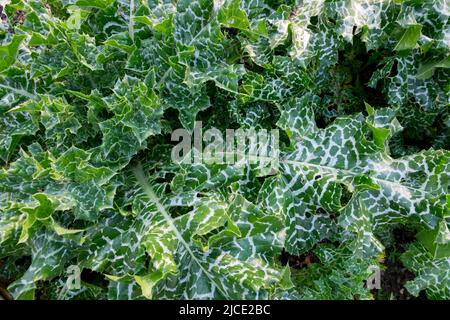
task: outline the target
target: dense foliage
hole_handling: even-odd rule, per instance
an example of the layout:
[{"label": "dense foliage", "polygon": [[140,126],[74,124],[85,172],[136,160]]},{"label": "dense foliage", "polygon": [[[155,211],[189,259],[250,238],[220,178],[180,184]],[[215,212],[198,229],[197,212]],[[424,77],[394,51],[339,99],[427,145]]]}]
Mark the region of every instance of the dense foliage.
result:
[{"label": "dense foliage", "polygon": [[[389,274],[387,260],[394,260],[412,273],[405,285],[410,295],[439,299],[450,299],[450,216],[449,212],[450,136],[449,98],[450,88],[450,8],[447,0],[83,0],[2,0],[0,32],[0,278],[15,299],[251,299],[356,299],[389,298],[389,293],[368,290],[364,284],[375,264]],[[202,121],[204,128],[280,128],[281,162],[275,171],[253,164],[175,164],[171,159],[171,132],[178,128],[193,129],[195,121]],[[68,266],[76,265],[83,269],[80,290],[64,290]],[[398,233],[412,233],[408,241],[399,241]]]}]

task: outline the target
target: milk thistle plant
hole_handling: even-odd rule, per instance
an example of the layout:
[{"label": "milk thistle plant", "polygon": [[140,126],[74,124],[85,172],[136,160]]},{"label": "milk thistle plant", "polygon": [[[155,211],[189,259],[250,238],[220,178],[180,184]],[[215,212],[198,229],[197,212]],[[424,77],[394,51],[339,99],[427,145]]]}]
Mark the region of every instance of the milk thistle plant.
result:
[{"label": "milk thistle plant", "polygon": [[383,299],[450,299],[450,207],[449,185],[450,163],[450,6],[446,0],[0,0],[0,298],[5,299]]}]

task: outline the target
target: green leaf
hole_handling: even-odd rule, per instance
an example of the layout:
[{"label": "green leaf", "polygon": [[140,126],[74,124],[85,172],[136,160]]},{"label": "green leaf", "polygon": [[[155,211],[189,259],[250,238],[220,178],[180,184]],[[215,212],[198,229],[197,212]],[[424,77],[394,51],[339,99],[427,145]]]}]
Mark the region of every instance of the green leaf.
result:
[{"label": "green leaf", "polygon": [[409,249],[401,256],[402,263],[410,270],[416,274],[416,278],[407,282],[405,286],[409,292],[418,297],[420,290],[426,290],[427,294],[430,299],[439,299],[446,300],[449,296],[450,289],[449,258],[437,258],[433,259],[429,252],[421,245],[417,243],[410,245]]},{"label": "green leaf", "polygon": [[422,27],[422,25],[418,24],[414,25],[412,25],[407,28],[404,32],[397,44],[394,48],[394,50],[399,51],[411,49],[415,48],[419,39],[421,33]]},{"label": "green leaf", "polygon": [[[270,261],[265,248],[265,244],[279,241],[276,236],[260,237],[264,234],[275,233],[282,233],[283,228],[276,217],[264,216],[256,207],[241,197],[237,197],[234,201],[239,203],[231,204],[228,215],[241,230],[241,237],[236,238],[236,232],[230,232],[226,229],[220,231],[221,237],[212,237],[206,250],[199,248],[193,240],[193,236],[200,235],[213,230],[224,224],[228,220],[219,218],[225,213],[223,209],[195,210],[187,214],[174,219],[169,215],[161,201],[147,182],[141,172],[137,171],[137,177],[150,201],[156,206],[156,212],[151,224],[154,233],[147,236],[146,246],[153,261],[153,267],[166,273],[165,279],[160,286],[161,294],[168,294],[173,298],[177,297],[210,299],[215,298],[229,298],[241,296],[256,297],[267,295],[270,283],[274,284],[281,281],[281,272],[270,266]],[[242,248],[250,247],[254,249],[242,251]],[[210,224],[206,231],[203,226]],[[167,254],[161,255],[162,251]]]},{"label": "green leaf", "polygon": [[16,59],[19,48],[19,47],[22,42],[26,37],[26,35],[14,35],[14,36],[9,44],[0,46],[0,72],[4,71],[4,70],[13,65]]},{"label": "green leaf", "polygon": [[420,66],[418,70],[416,75],[417,79],[424,80],[428,79],[433,76],[434,73],[436,68],[450,68],[450,55],[449,57],[436,61],[432,61],[424,64]]}]

